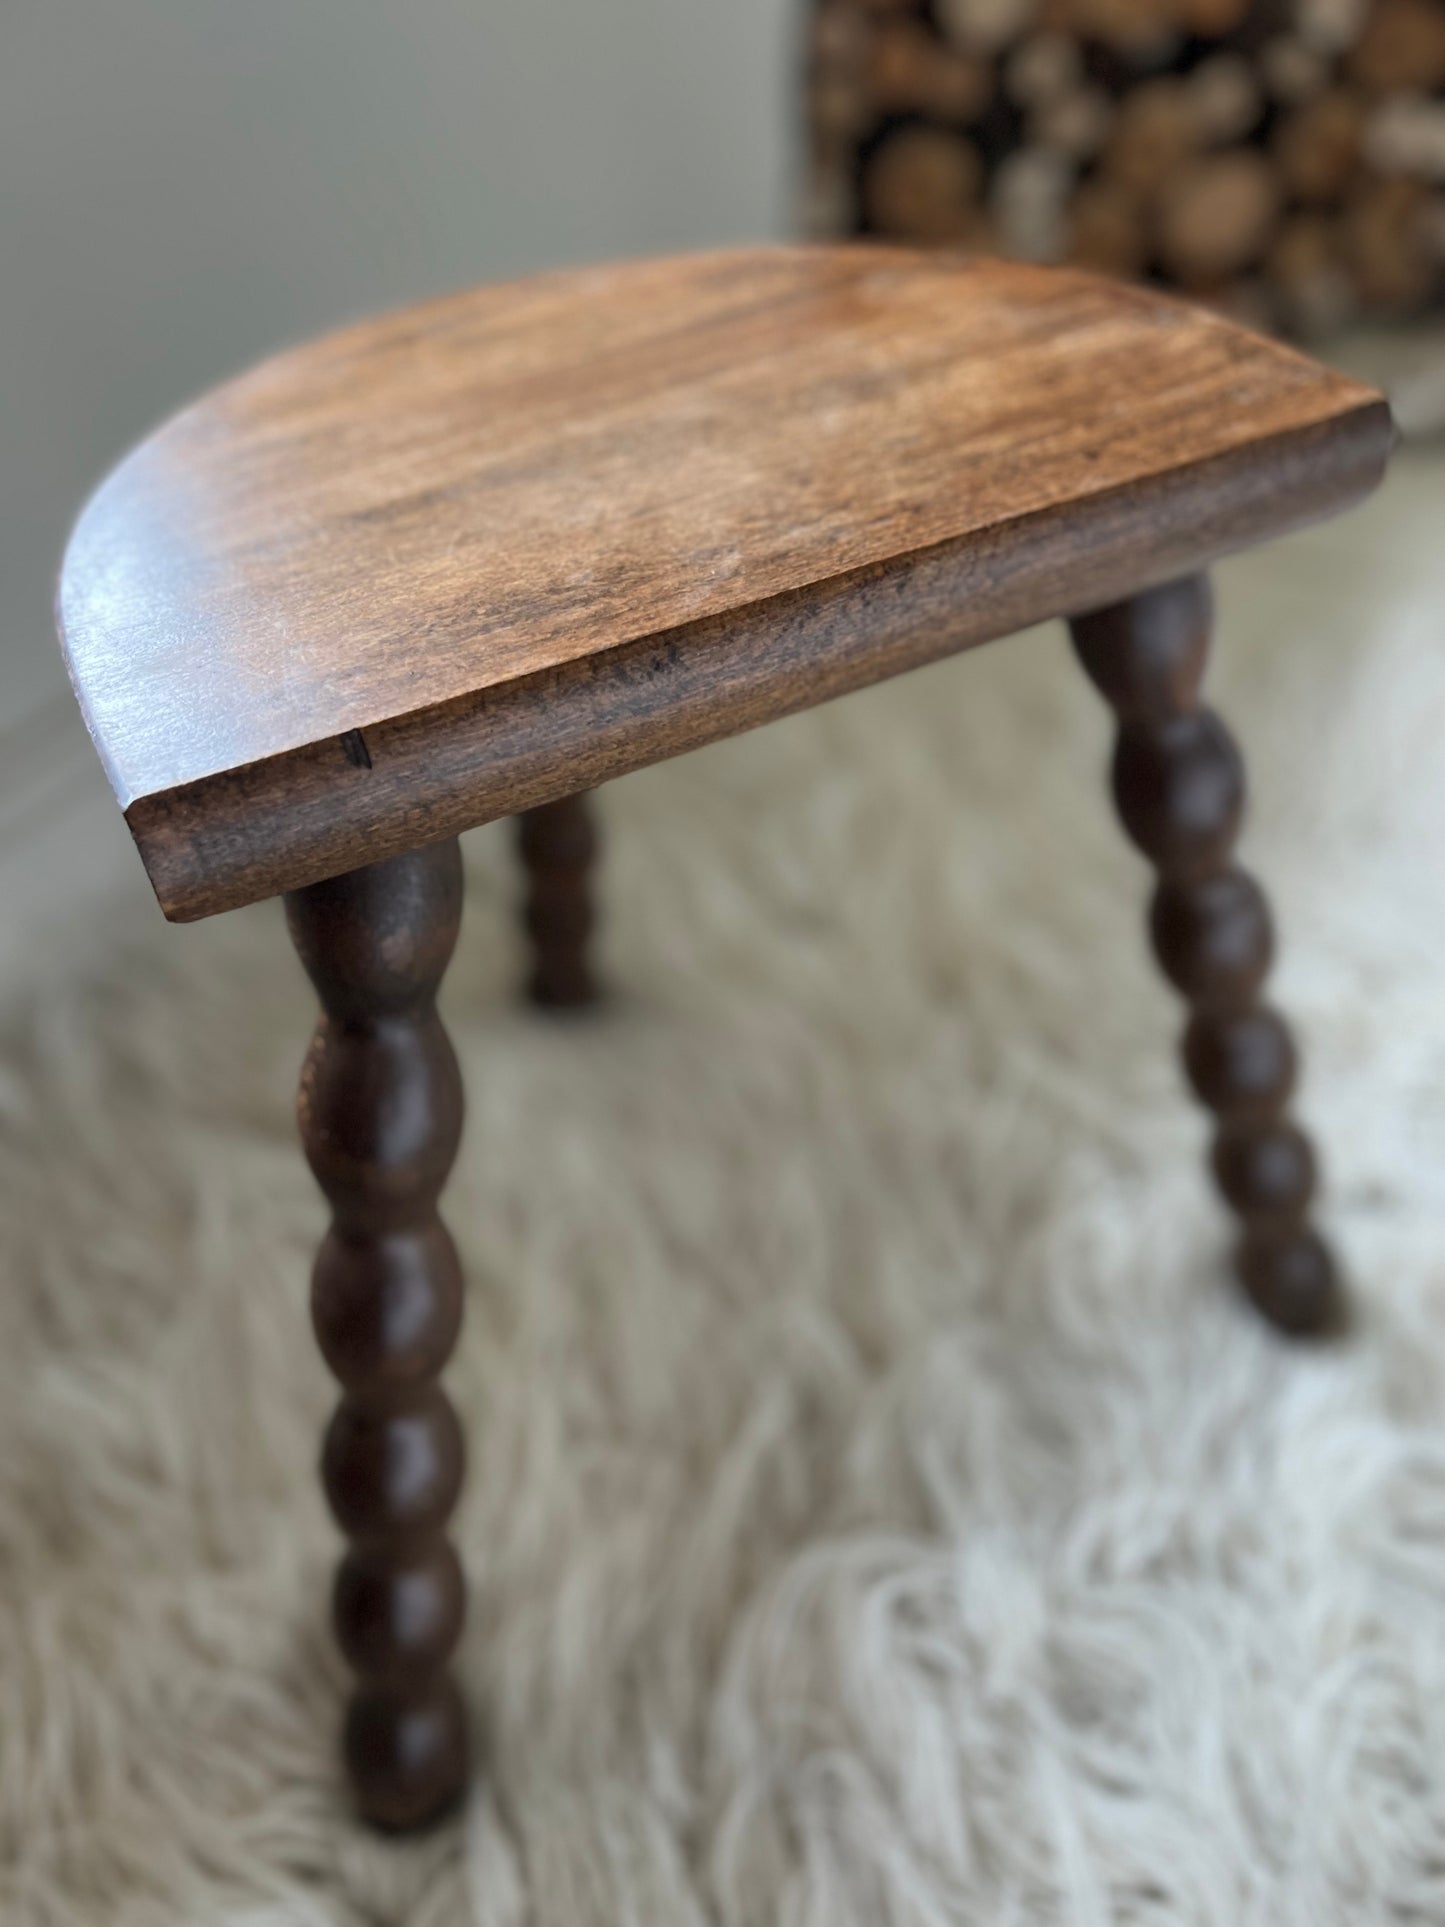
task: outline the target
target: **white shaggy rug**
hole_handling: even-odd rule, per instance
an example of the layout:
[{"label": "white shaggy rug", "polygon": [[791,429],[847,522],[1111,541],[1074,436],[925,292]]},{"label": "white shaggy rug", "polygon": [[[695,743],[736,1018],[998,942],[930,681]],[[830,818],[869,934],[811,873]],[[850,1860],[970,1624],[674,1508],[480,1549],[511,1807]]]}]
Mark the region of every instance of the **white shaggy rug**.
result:
[{"label": "white shaggy rug", "polygon": [[1300,1927],[1445,1921],[1445,589],[1439,459],[1408,451],[1386,496],[1356,518],[1226,569],[1214,693],[1238,724],[1257,782],[1245,853],[1271,886],[1285,941],[1277,989],[1308,1051],[1304,1109],[1325,1147],[1331,1227],[1363,1311],[1344,1346],[1290,1349],[1262,1329],[1224,1282],[1225,1227],[1202,1177],[1204,1130],[1173,1069],[1177,1009],[1145,959],[1145,871],[1114,828],[1101,781],[1109,726],[1056,629],[1039,632],[620,784],[605,795],[608,1012],[594,1023],[551,1025],[518,1010],[509,840],[500,828],[470,838],[471,905],[445,1004],[471,1080],[470,1128],[448,1206],[473,1278],[469,1323],[450,1381],[474,1435],[459,1534],[476,1591],[461,1663],[478,1711],[484,1763],[464,1817],[417,1845],[380,1844],[351,1827],[332,1764],[342,1680],[323,1621],[333,1541],[312,1470],[331,1390],[309,1342],[304,1278],[323,1212],[293,1145],[290,1099],[312,1012],[274,905],[188,930],[96,928],[7,1035],[0,1086],[0,1917],[8,1927],[390,1927],[940,1926],[944,1923]]}]

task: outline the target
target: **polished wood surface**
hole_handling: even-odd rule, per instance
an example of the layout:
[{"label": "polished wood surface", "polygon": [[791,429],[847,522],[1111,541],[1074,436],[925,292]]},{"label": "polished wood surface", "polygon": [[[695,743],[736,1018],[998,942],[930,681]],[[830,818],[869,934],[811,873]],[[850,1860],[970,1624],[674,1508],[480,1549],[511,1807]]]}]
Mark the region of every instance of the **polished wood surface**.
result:
[{"label": "polished wood surface", "polygon": [[376,1826],[410,1829],[436,1817],[459,1798],[467,1776],[467,1715],[447,1665],[464,1622],[465,1588],[457,1555],[444,1530],[462,1482],[465,1443],[456,1413],[437,1381],[459,1333],[463,1294],[460,1263],[436,1203],[460,1143],[463,1102],[459,1067],[433,1001],[458,935],[462,900],[461,852],[451,840],[303,889],[287,897],[287,924],[324,1009],[303,1071],[298,1108],[303,1146],[333,1214],[313,1271],[312,1319],[323,1356],[344,1388],[321,1452],[323,1484],[333,1515],[351,1543],[336,1573],[332,1614],[339,1645],[359,1679],[342,1735],[344,1756],[359,1812]]},{"label": "polished wood surface", "polygon": [[1384,402],[1370,390],[1205,312],[1077,273],[864,247],[756,250],[568,271],[444,298],[285,353],[174,418],[115,471],[83,512],[64,564],[59,617],[77,694],[166,913],[188,919],[307,882],[531,806],[1037,620],[1116,598],[1350,502],[1378,479],[1392,434]]},{"label": "polished wood surface", "polygon": [[1242,1224],[1235,1265],[1245,1290],[1266,1318],[1289,1333],[1320,1333],[1341,1323],[1342,1299],[1330,1253],[1307,1219],[1317,1176],[1310,1142],[1286,1114],[1297,1072],[1295,1048],[1284,1019],[1258,999],[1274,953],[1271,918],[1259,885],[1232,861],[1245,803],[1245,774],[1237,745],[1219,716],[1198,700],[1210,642],[1212,610],[1208,583],[1195,576],[1076,619],[1071,628],[1080,661],[1119,719],[1112,775],[1115,801],[1126,832],[1160,874],[1149,917],[1155,953],[1165,974],[1191,1007],[1182,1050],[1186,1071],[1196,1096],[1218,1119],[1212,1164],[1220,1190]]}]

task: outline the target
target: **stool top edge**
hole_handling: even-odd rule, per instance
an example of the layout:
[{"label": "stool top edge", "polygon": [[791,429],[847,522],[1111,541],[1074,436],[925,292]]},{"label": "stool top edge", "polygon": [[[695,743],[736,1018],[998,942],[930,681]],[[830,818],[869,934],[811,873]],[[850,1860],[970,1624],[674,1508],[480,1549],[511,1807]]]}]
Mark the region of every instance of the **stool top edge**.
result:
[{"label": "stool top edge", "polygon": [[57,619],[77,697],[122,806],[539,675],[586,676],[589,661],[648,635],[684,634],[715,617],[971,539],[1041,511],[1063,513],[1115,488],[1140,489],[1214,457],[1267,461],[1291,435],[1355,434],[1352,419],[1384,410],[1376,392],[1288,348],[1172,298],[1074,272],[855,244],[751,249],[559,271],[443,297],[350,326],[272,358],[175,415],[111,472],[80,516],[62,568]]}]

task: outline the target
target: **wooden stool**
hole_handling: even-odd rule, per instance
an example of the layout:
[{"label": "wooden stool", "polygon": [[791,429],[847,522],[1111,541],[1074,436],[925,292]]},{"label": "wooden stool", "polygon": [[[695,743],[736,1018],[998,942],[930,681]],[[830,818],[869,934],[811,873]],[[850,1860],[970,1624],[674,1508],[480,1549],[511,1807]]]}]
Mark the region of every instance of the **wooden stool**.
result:
[{"label": "wooden stool", "polygon": [[1355,501],[1381,477],[1393,431],[1379,395],[1216,316],[1078,273],[862,247],[756,250],[565,272],[440,299],[283,354],[179,414],[121,464],[83,511],[64,564],[58,616],[78,698],[166,916],[187,921],[278,893],[324,1011],[301,1077],[301,1137],[333,1216],[313,1273],[314,1328],[343,1392],[322,1447],[322,1480],[349,1547],[335,1580],[335,1631],[359,1682],[345,1725],[345,1756],[361,1813],[387,1828],[424,1824],[454,1800],[466,1781],[466,1714],[447,1666],[464,1617],[464,1581],[445,1527],[463,1476],[462,1428],[438,1381],[461,1320],[461,1270],[436,1204],[457,1148],[463,1104],[457,1063],[433,1002],[459,931],[460,830],[520,812],[539,1001],[585,1002],[592,832],[579,794],[606,779],[1050,617],[1071,617],[1077,654],[1119,719],[1112,787],[1125,830],[1160,873],[1150,920],[1157,959],[1190,1008],[1183,1055],[1195,1093],[1218,1116],[1214,1173],[1242,1225],[1237,1269],[1258,1308],[1289,1332],[1324,1328],[1338,1310],[1331,1260],[1306,1219],[1314,1175],[1310,1145],[1284,1111],[1296,1068],[1288,1030],[1259,996],[1273,941],[1260,887],[1231,861],[1245,785],[1233,738],[1198,696],[1210,635],[1206,563]]}]

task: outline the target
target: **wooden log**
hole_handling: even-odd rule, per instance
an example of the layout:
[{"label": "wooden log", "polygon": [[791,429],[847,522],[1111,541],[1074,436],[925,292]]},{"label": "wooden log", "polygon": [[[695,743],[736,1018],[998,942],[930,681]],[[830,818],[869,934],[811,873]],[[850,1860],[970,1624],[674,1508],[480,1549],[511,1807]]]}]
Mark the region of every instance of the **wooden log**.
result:
[{"label": "wooden log", "polygon": [[1100,87],[1086,86],[1054,100],[1042,104],[1031,113],[1027,125],[1030,143],[1078,161],[1092,160],[1108,141],[1115,117],[1113,103]]},{"label": "wooden log", "polygon": [[1073,26],[1084,38],[1096,40],[1140,69],[1160,68],[1170,63],[1180,47],[1182,30],[1174,0],[1072,0]]},{"label": "wooden log", "polygon": [[1189,76],[1186,83],[1193,119],[1204,140],[1229,144],[1243,139],[1258,125],[1264,110],[1263,92],[1254,68],[1241,54],[1221,53],[1201,63]]},{"label": "wooden log", "polygon": [[1322,56],[1332,60],[1358,41],[1365,27],[1368,13],[1377,0],[1296,0],[1294,11],[1294,27],[1298,38]]},{"label": "wooden log", "polygon": [[1445,7],[1437,0],[1374,0],[1359,38],[1349,54],[1348,67],[1352,78],[1372,92],[1402,90],[1429,93],[1445,85]]},{"label": "wooden log", "polygon": [[883,113],[920,112],[942,120],[968,121],[980,114],[989,102],[993,76],[983,60],[943,43],[916,21],[900,20],[877,27],[867,54],[866,85],[873,107]]},{"label": "wooden log", "polygon": [[1084,64],[1079,42],[1063,32],[1039,33],[1023,41],[1009,56],[1004,69],[1004,85],[1009,96],[1024,108],[1038,108],[1076,92],[1084,84]]},{"label": "wooden log", "polygon": [[1361,150],[1368,165],[1381,174],[1409,174],[1434,182],[1445,182],[1445,100],[1429,100],[1411,95],[1396,95],[1380,103],[1366,121]]},{"label": "wooden log", "polygon": [[1159,205],[1158,246],[1163,260],[1184,286],[1197,290],[1219,287],[1259,260],[1268,245],[1280,208],[1279,179],[1264,156],[1251,148],[1198,159],[1167,186]]},{"label": "wooden log", "polygon": [[[1372,190],[1393,177],[1445,189],[1445,97],[1445,32],[1445,0],[913,0],[815,0],[830,58],[821,62],[809,204],[810,232],[845,226],[925,243],[990,245],[1036,260],[1064,258],[1119,276],[1157,274],[1241,318],[1316,334],[1343,323],[1373,300],[1393,310],[1424,304],[1439,287],[1437,236],[1445,219],[1430,199],[1381,200]],[[897,127],[868,153],[888,116],[926,124]]]},{"label": "wooden log", "polygon": [[834,77],[819,80],[812,88],[810,130],[814,154],[819,155],[842,156],[869,127],[871,111],[865,90],[861,84]]},{"label": "wooden log", "polygon": [[855,78],[863,72],[872,35],[868,21],[849,0],[829,0],[818,8],[812,19],[810,42],[811,71],[814,78],[844,74]]},{"label": "wooden log", "polygon": [[887,135],[869,159],[863,185],[865,217],[870,231],[921,243],[961,242],[978,237],[983,217],[979,199],[984,169],[977,150],[962,136],[941,129],[913,126],[899,129]]},{"label": "wooden log", "polygon": [[1279,36],[1266,43],[1259,56],[1259,69],[1271,98],[1284,103],[1296,104],[1323,90],[1329,84],[1331,73],[1330,62],[1320,51],[1291,36]]},{"label": "wooden log", "polygon": [[1139,201],[1118,183],[1096,178],[1081,185],[1072,202],[1068,258],[1077,264],[1122,277],[1131,277],[1142,272],[1147,262],[1148,244],[1144,210]]},{"label": "wooden log", "polygon": [[809,123],[814,156],[841,160],[867,127],[871,118],[866,73],[870,36],[868,24],[855,5],[833,0],[819,9],[813,19],[809,51]]},{"label": "wooden log", "polygon": [[1314,213],[1302,213],[1285,221],[1273,242],[1267,260],[1267,272],[1278,295],[1283,319],[1292,328],[1305,334],[1322,334],[1348,323],[1359,306],[1353,282],[1344,258],[1339,221]]},{"label": "wooden log", "polygon": [[1253,0],[1178,0],[1173,14],[1177,22],[1189,33],[1207,39],[1217,39],[1236,32],[1245,24]]},{"label": "wooden log", "polygon": [[996,53],[1023,36],[1033,24],[1039,11],[1038,0],[936,0],[936,10],[940,28],[951,42],[969,52],[988,55]]},{"label": "wooden log", "polygon": [[1355,172],[1360,160],[1365,121],[1364,103],[1359,96],[1343,88],[1334,88],[1309,100],[1283,117],[1272,141],[1272,152],[1283,182],[1290,194],[1309,205],[1337,201]]},{"label": "wooden log", "polygon": [[1359,295],[1368,303],[1403,310],[1419,305],[1431,293],[1436,277],[1427,238],[1428,189],[1422,182],[1401,178],[1367,181],[1346,205],[1343,225],[1344,253]]},{"label": "wooden log", "polygon": [[1042,148],[1022,148],[1007,157],[995,173],[990,202],[996,232],[1006,251],[1017,258],[1053,263],[1063,258],[1069,239],[1066,205],[1074,177],[1073,165],[1064,157]]},{"label": "wooden log", "polygon": [[1157,194],[1184,171],[1200,145],[1201,131],[1186,84],[1175,76],[1148,81],[1124,98],[1099,163],[1102,175],[1133,194],[1146,198]]}]

